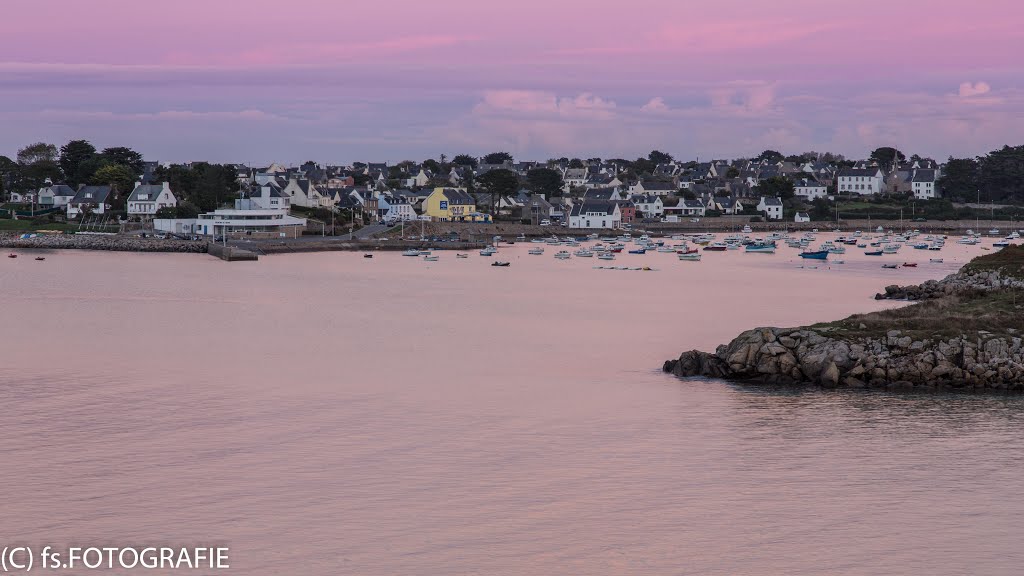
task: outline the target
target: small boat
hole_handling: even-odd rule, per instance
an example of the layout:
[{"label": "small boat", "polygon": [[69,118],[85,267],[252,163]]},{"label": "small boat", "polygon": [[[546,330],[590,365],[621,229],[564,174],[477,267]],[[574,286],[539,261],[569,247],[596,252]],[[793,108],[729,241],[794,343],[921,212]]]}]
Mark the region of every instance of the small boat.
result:
[{"label": "small boat", "polygon": [[[364,254],[363,257],[365,259],[372,259],[374,255],[370,254]],[[39,259],[41,258],[37,258],[37,260]]]},{"label": "small boat", "polygon": [[419,250],[414,249],[410,249],[403,252],[401,256],[414,257],[418,257],[420,254]]},{"label": "small boat", "polygon": [[998,241],[994,243],[993,242],[993,247],[996,247],[1001,248],[1010,246],[1011,244],[1010,242],[1003,240],[1005,241]]},{"label": "small boat", "polygon": [[424,256],[424,261],[431,262],[435,262],[439,260],[439,256]]},{"label": "small boat", "polygon": [[479,251],[479,255],[482,256],[492,256],[497,252],[494,248],[490,247],[488,247]]},{"label": "small boat", "polygon": [[906,263],[906,262],[901,265],[904,267],[908,267],[915,268],[918,266],[917,263]]},{"label": "small boat", "polygon": [[896,269],[900,266],[897,264],[884,264],[883,263],[882,268],[889,269]]},{"label": "small boat", "polygon": [[697,253],[682,253],[677,255],[680,261],[701,261],[701,254]]},{"label": "small boat", "polygon": [[614,260],[615,258],[614,254],[612,253],[606,252],[598,255],[598,259],[605,260]]},{"label": "small boat", "polygon": [[631,254],[646,254],[646,250],[645,248],[641,248],[639,249],[629,250],[628,253]]},{"label": "small boat", "polygon": [[944,262],[945,261],[941,258],[934,258],[929,260],[931,264],[932,263],[936,263],[940,264]]},{"label": "small boat", "polygon": [[419,253],[419,255],[424,256],[429,256],[431,255],[431,251],[429,250],[421,250]]},{"label": "small boat", "polygon": [[866,250],[865,255],[870,256],[880,256],[884,253],[880,250],[875,250],[877,251],[867,251]]},{"label": "small boat", "polygon": [[456,258],[461,259],[469,258],[467,254],[458,253],[457,255],[456,253]]},{"label": "small boat", "polygon": [[493,267],[508,267],[510,266],[510,262],[504,261],[506,262],[500,261],[495,261],[490,265]]},{"label": "small boat", "polygon": [[575,254],[578,257],[593,257],[593,252],[589,250],[584,248],[576,251]]},{"label": "small boat", "polygon": [[711,244],[704,247],[703,249],[706,251],[725,251],[729,248],[725,243],[716,242]]},{"label": "small boat", "polygon": [[819,260],[826,260],[829,254],[829,250],[819,250],[817,251],[813,251],[803,252],[799,254],[800,258]]},{"label": "small boat", "polygon": [[555,258],[561,260],[566,260],[571,258],[571,254],[567,251],[562,250],[564,251],[560,251],[555,254]]},{"label": "small boat", "polygon": [[528,251],[528,254],[533,255],[541,255],[545,252],[543,248],[533,248]]},{"label": "small boat", "polygon": [[745,252],[750,253],[763,253],[774,254],[776,249],[775,245],[769,244],[748,244],[745,248]]},{"label": "small boat", "polygon": [[16,258],[18,257],[17,254],[13,253],[9,253],[8,256],[8,258]]}]

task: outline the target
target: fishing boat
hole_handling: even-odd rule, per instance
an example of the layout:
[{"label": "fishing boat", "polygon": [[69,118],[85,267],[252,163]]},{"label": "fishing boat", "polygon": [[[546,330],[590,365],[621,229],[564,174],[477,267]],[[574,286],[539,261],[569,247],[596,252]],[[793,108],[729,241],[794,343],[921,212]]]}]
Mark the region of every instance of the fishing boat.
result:
[{"label": "fishing boat", "polygon": [[941,258],[934,258],[929,260],[930,263],[936,263],[940,264],[944,262],[945,261]]},{"label": "fishing boat", "polygon": [[729,247],[725,244],[720,242],[714,242],[704,247],[704,251],[726,251]]},{"label": "fishing boat", "polygon": [[491,247],[487,247],[479,251],[479,255],[482,256],[492,256],[498,251]]},{"label": "fishing boat", "polygon": [[539,247],[537,248],[531,248],[528,252],[528,254],[533,255],[540,255],[544,254],[544,249]]},{"label": "fishing boat", "polygon": [[567,251],[562,251],[556,252],[555,257],[556,259],[565,260],[569,259],[571,258],[571,254]]},{"label": "fishing boat", "polygon": [[629,250],[628,253],[631,254],[646,254],[646,248],[638,248],[640,249]]},{"label": "fishing boat", "polygon": [[16,258],[18,257],[17,254],[13,253],[9,253],[8,256],[8,258]]},{"label": "fishing boat", "polygon": [[363,257],[365,259],[371,259],[373,258],[373,254],[364,254]]},{"label": "fishing boat", "polygon": [[421,250],[420,252],[419,250],[419,255],[426,257],[431,255],[431,251],[429,250]]},{"label": "fishing boat", "polygon": [[865,251],[864,255],[869,256],[881,256],[884,252],[880,250],[875,250],[877,251]]},{"label": "fishing boat", "polygon": [[510,266],[510,262],[497,261],[493,261],[491,265],[493,267],[508,267]]},{"label": "fishing boat", "polygon": [[598,255],[598,259],[603,260],[614,260],[615,258],[614,254],[609,252],[605,252]]},{"label": "fishing boat", "polygon": [[902,264],[904,268],[905,267],[908,267],[915,268],[918,266],[917,263],[906,263],[906,262]]},{"label": "fishing boat", "polygon": [[692,253],[682,253],[677,256],[679,260],[684,261],[701,261],[701,254],[694,252]]},{"label": "fishing boat", "polygon": [[899,265],[897,264],[882,264],[882,268],[887,269],[895,269],[899,267]]},{"label": "fishing boat", "polygon": [[752,229],[749,225],[745,225],[742,230],[743,233],[747,234],[752,233]]},{"label": "fishing boat", "polygon": [[1003,241],[998,241],[993,243],[993,246],[996,247],[1001,248],[1006,247],[1011,245],[1011,243],[1005,240],[1001,240]]},{"label": "fishing boat", "polygon": [[456,258],[461,259],[469,258],[467,254],[459,253],[457,255],[456,253]]},{"label": "fishing boat", "polygon": [[439,256],[433,256],[427,255],[429,256],[424,256],[424,261],[431,262],[435,262],[439,260]]},{"label": "fishing boat", "polygon": [[593,252],[587,249],[583,248],[581,249],[576,251],[575,254],[578,257],[593,257]]},{"label": "fishing boat", "polygon": [[775,245],[771,244],[748,244],[745,248],[745,252],[750,253],[761,253],[774,254],[776,249]]},{"label": "fishing boat", "polygon": [[402,256],[411,257],[418,257],[420,254],[419,250],[413,249],[408,249],[410,250],[405,250],[402,254]]},{"label": "fishing boat", "polygon": [[806,259],[826,260],[829,254],[829,250],[820,250],[816,251],[808,251],[800,253],[799,256]]}]

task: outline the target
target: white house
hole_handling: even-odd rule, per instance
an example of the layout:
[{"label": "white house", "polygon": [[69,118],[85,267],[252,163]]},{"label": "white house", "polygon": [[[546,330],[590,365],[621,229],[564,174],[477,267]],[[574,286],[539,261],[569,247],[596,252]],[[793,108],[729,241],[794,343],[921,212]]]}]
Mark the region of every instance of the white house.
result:
[{"label": "white house", "polygon": [[149,217],[154,216],[159,209],[167,207],[177,207],[177,200],[171,190],[168,182],[164,182],[160,185],[144,185],[137,181],[135,188],[127,200],[127,212],[129,216],[138,216]]},{"label": "white house", "polygon": [[381,195],[378,199],[378,209],[384,220],[389,222],[410,221],[416,220],[417,215],[412,205],[408,199],[400,196],[389,196]]},{"label": "white house", "polygon": [[938,175],[937,170],[933,169],[915,169],[912,179],[912,190],[913,194],[916,199],[933,199],[938,197],[936,186],[936,182]]},{"label": "white house", "polygon": [[266,184],[259,186],[256,191],[250,193],[249,198],[254,206],[264,209],[290,210],[291,197],[286,194],[277,186],[276,182],[271,181]]},{"label": "white house", "polygon": [[824,198],[827,194],[827,190],[826,186],[812,179],[801,179],[795,182],[795,195],[803,198],[808,201],[812,201],[819,198]]},{"label": "white house", "polygon": [[570,192],[572,188],[584,186],[588,182],[589,172],[588,168],[584,167],[585,168],[567,168],[564,172],[563,178],[564,184],[563,190],[566,193]]},{"label": "white house", "polygon": [[621,214],[618,203],[606,200],[584,199],[574,205],[569,218],[569,228],[599,228],[612,229],[619,228],[621,224]]},{"label": "white house", "polygon": [[313,184],[307,179],[300,179],[292,178],[284,188],[282,192],[290,197],[292,205],[310,208],[332,205],[330,197],[324,194]]},{"label": "white house", "polygon": [[68,186],[63,184],[54,184],[40,189],[36,196],[37,203],[43,208],[57,208],[65,206],[76,194],[75,190]]},{"label": "white house", "polygon": [[884,176],[882,170],[876,167],[871,167],[867,168],[850,168],[840,171],[838,177],[838,192],[841,194],[849,194],[868,195],[877,194],[883,192],[883,186]]},{"label": "white house", "polygon": [[799,223],[810,222],[810,218],[808,214],[803,212],[796,212],[794,218],[794,222]]},{"label": "white house", "polygon": [[768,220],[781,220],[783,217],[783,204],[779,198],[775,197],[761,197],[759,204],[757,206],[757,211],[764,213]]},{"label": "white house", "polygon": [[642,180],[630,187],[629,191],[633,194],[639,194],[644,195],[649,194],[657,196],[667,196],[679,190],[678,186],[671,182],[665,182],[655,181],[643,182]]},{"label": "white house", "polygon": [[660,217],[665,213],[664,204],[660,196],[650,195],[634,195],[631,199],[635,206],[637,211],[647,217]]},{"label": "white house", "polygon": [[68,218],[75,218],[86,210],[90,210],[94,214],[103,214],[111,208],[110,202],[112,190],[110,186],[83,186],[76,193],[66,206],[66,213]]}]

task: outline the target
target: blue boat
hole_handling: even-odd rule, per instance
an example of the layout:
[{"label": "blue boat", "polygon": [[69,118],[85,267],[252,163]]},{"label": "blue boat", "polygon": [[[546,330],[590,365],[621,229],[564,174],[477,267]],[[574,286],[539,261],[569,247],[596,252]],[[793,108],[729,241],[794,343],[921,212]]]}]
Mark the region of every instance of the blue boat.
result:
[{"label": "blue boat", "polygon": [[638,249],[630,250],[627,252],[630,254],[644,254],[646,253],[646,249],[640,248],[642,249]]},{"label": "blue boat", "polygon": [[877,251],[867,251],[866,250],[865,255],[870,256],[881,256],[884,252],[880,250]]},{"label": "blue boat", "polygon": [[829,250],[821,250],[817,251],[803,252],[798,255],[802,258],[821,260],[826,260],[829,254]]},{"label": "blue boat", "polygon": [[771,244],[748,244],[745,248],[745,252],[752,253],[767,253],[774,254],[776,249],[775,245]]}]

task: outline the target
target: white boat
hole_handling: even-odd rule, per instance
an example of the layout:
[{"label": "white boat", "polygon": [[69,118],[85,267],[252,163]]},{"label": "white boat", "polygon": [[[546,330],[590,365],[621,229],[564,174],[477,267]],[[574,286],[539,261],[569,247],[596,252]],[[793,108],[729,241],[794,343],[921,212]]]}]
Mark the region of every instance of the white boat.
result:
[{"label": "white boat", "polygon": [[479,255],[482,256],[493,256],[498,251],[492,247],[488,247],[479,251]]},{"label": "white boat", "polygon": [[749,225],[745,225],[742,230],[742,232],[747,234],[752,233],[752,229]]},{"label": "white boat", "polygon": [[598,259],[605,260],[613,260],[615,259],[615,255],[609,252],[605,252],[598,255]]},{"label": "white boat", "polygon": [[540,255],[544,254],[544,249],[539,247],[537,248],[531,248],[528,252],[528,254],[533,255]]},{"label": "white boat", "polygon": [[435,262],[439,260],[439,256],[434,256],[426,255],[428,256],[424,256],[424,261],[433,262]]},{"label": "white boat", "polygon": [[555,257],[556,259],[565,260],[569,259],[571,258],[571,254],[567,251],[562,251],[556,252]]},{"label": "white boat", "polygon": [[420,251],[415,249],[408,249],[410,250],[405,250],[402,254],[403,256],[412,257],[416,257],[420,256]]},{"label": "white boat", "polygon": [[933,258],[929,260],[931,264],[932,263],[936,263],[940,264],[944,262],[945,261],[941,258]]},{"label": "white boat", "polygon": [[576,251],[575,254],[578,257],[593,257],[593,252],[584,248]]},{"label": "white boat", "polygon": [[458,253],[457,255],[456,253],[456,258],[463,259],[468,258],[468,255],[466,254]]},{"label": "white boat", "polygon": [[677,258],[681,261],[701,261],[701,254],[697,253],[688,253],[686,254],[678,254]]}]

